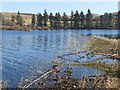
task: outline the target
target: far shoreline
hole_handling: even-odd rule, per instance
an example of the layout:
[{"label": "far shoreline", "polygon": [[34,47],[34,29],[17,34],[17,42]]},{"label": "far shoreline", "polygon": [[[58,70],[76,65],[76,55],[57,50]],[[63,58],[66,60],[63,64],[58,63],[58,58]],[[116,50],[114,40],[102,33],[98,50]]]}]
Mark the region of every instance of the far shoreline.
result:
[{"label": "far shoreline", "polygon": [[59,29],[48,29],[50,28],[46,29],[42,28],[44,29],[27,29],[29,30],[25,29],[1,29],[0,27],[0,30],[13,30],[18,31],[16,30],[21,31],[28,31],[41,30],[91,30],[89,31],[96,30],[120,30],[117,28],[110,28],[112,29],[108,28],[98,28],[86,29],[87,28],[81,29],[61,29],[63,28]]},{"label": "far shoreline", "polygon": [[13,26],[1,25],[0,28],[0,30],[15,30],[26,31],[39,30],[114,30],[112,29],[120,30],[116,27],[97,27],[85,28],[87,27],[79,28],[81,27],[77,28],[70,28],[72,27],[66,28],[62,27],[56,28],[52,28],[48,26],[44,27],[37,27],[25,26],[27,25],[21,26],[17,25]]}]

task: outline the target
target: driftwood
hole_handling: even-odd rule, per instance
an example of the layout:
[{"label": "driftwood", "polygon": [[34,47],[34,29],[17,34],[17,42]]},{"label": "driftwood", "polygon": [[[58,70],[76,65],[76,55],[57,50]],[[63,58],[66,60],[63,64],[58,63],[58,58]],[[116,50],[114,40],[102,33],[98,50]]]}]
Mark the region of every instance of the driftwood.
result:
[{"label": "driftwood", "polygon": [[99,54],[109,57],[113,59],[116,59],[120,61],[120,56],[117,54],[109,54],[99,53],[95,53],[96,55]]},{"label": "driftwood", "polygon": [[28,88],[33,84],[38,81],[45,76],[52,72],[51,70],[45,73],[37,79],[36,79],[32,82],[23,88]]},{"label": "driftwood", "polygon": [[60,71],[60,68],[59,70],[58,65],[54,65],[52,68],[52,69],[49,70],[42,75],[38,78],[36,79],[26,86],[23,87],[23,89],[26,88],[28,88],[36,82],[40,80],[42,78],[46,76],[51,73],[56,73]]}]

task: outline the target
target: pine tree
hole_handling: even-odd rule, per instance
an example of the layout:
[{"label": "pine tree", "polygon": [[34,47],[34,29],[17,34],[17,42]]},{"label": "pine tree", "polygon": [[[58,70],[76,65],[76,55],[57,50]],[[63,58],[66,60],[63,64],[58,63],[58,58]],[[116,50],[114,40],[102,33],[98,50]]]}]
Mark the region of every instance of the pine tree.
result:
[{"label": "pine tree", "polygon": [[73,24],[75,23],[73,23],[74,19],[74,13],[75,12],[71,11],[71,19],[70,17],[71,25],[71,30],[73,28]]},{"label": "pine tree", "polygon": [[58,11],[57,18],[57,28],[60,29],[61,27],[61,16],[59,12]]},{"label": "pine tree", "polygon": [[68,29],[68,18],[65,12],[63,14],[63,26],[64,24],[63,28],[65,29]]},{"label": "pine tree", "polygon": [[39,14],[38,12],[37,17],[37,27],[42,27],[43,25],[43,17],[40,12]]},{"label": "pine tree", "polygon": [[57,29],[57,18],[58,14],[56,12],[54,20],[54,28]]},{"label": "pine tree", "polygon": [[52,13],[51,12],[49,17],[50,21],[50,29],[54,28],[54,24],[53,26],[54,22],[54,17]]},{"label": "pine tree", "polygon": [[32,18],[32,22],[31,20],[32,26],[33,29],[35,25],[35,15],[33,13]]},{"label": "pine tree", "polygon": [[101,15],[100,18],[100,28],[103,28],[104,24],[103,15]]},{"label": "pine tree", "polygon": [[111,28],[112,27],[112,23],[113,17],[111,13],[109,15],[109,23],[108,24],[110,25],[107,25]]},{"label": "pine tree", "polygon": [[109,24],[109,14],[106,12],[104,15],[103,19],[104,23],[104,28],[108,28]]},{"label": "pine tree", "polygon": [[48,26],[47,25],[48,19],[48,14],[46,10],[45,8],[43,16],[44,23],[44,27]]},{"label": "pine tree", "polygon": [[22,26],[23,24],[23,20],[22,16],[21,16],[19,11],[18,11],[16,20],[16,24]]},{"label": "pine tree", "polygon": [[79,27],[80,19],[79,14],[77,9],[74,15],[74,27],[75,29],[79,29]]},{"label": "pine tree", "polygon": [[12,15],[11,20],[11,22],[15,22],[15,18],[14,15]]},{"label": "pine tree", "polygon": [[16,24],[15,23],[15,17],[16,16],[12,15],[11,20],[12,25]]},{"label": "pine tree", "polygon": [[61,27],[61,16],[59,12],[55,14],[55,20],[54,18],[55,22],[55,29],[60,29]]},{"label": "pine tree", "polygon": [[84,13],[81,11],[80,15],[81,27],[82,28],[84,28],[85,18]]},{"label": "pine tree", "polygon": [[19,24],[20,12],[18,11],[16,19],[16,24],[18,25]]},{"label": "pine tree", "polygon": [[88,12],[86,16],[86,28],[88,29],[92,29],[92,22],[93,24],[92,15],[90,9],[88,9]]}]

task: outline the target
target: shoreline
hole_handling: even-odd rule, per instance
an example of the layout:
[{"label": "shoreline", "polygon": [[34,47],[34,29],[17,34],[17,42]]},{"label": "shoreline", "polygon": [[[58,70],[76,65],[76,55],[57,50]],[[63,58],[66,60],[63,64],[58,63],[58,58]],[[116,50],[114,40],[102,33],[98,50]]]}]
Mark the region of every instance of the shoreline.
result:
[{"label": "shoreline", "polygon": [[118,47],[120,39],[120,38],[117,39],[104,37],[102,36],[93,36],[92,40],[89,42],[91,42],[91,46],[90,49],[95,51],[95,54],[101,54],[107,56],[111,58],[116,59],[120,61],[119,51],[119,47]]},{"label": "shoreline", "polygon": [[[44,29],[30,29],[31,30],[106,30],[104,29],[109,30],[115,30],[113,29],[118,30],[120,29],[114,28],[111,29],[107,28],[98,28],[86,29],[88,28],[82,29],[83,28],[77,29],[61,29],[63,28],[59,29],[49,29],[51,28],[46,29],[42,28]],[[4,29],[0,28],[0,30],[14,30],[27,31],[27,29],[10,29],[12,28],[8,29]],[[29,29],[28,29],[28,30],[29,30]]]},{"label": "shoreline", "polygon": [[23,27],[17,26],[0,26],[0,30],[18,30],[23,31],[36,30],[92,30],[97,29],[98,30],[102,30],[107,29],[105,30],[110,30],[114,29],[119,30],[118,28],[93,28],[89,29],[85,28],[77,28],[79,29],[73,28],[53,28],[45,27],[33,28],[26,26],[21,26]]},{"label": "shoreline", "polygon": [[70,30],[77,30],[86,31],[99,30],[103,31],[106,30],[106,31],[109,30],[120,30],[118,29],[31,29],[27,30],[23,29],[0,29],[2,31],[6,30],[9,31],[33,31],[38,30],[39,31],[44,30],[48,31],[46,30],[52,30],[50,31],[54,30],[58,31],[63,30],[65,31]]}]

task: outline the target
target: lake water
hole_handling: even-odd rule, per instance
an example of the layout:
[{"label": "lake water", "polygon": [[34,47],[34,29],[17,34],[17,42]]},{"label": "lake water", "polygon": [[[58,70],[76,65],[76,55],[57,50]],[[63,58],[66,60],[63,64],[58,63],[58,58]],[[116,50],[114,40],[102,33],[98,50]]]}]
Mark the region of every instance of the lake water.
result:
[{"label": "lake water", "polygon": [[[80,51],[86,48],[88,44],[87,42],[88,42],[90,38],[88,35],[93,34],[91,35],[105,36],[107,36],[105,35],[114,37],[118,35],[118,30],[34,30],[29,32],[25,31],[5,30],[0,30],[0,34],[1,32],[2,34],[0,38],[0,49],[2,53],[0,53],[2,57],[1,56],[0,69],[1,73],[2,71],[2,76],[0,78],[6,81],[7,81],[8,87],[12,87],[12,88],[16,87],[23,77],[24,78],[30,78],[28,77],[34,76],[43,72],[51,68],[52,67],[54,62],[58,62],[63,63],[61,67],[63,71],[69,66],[70,61],[75,60],[77,60],[81,62],[93,60],[100,57],[104,57],[100,55],[97,55],[93,57],[88,57],[80,59],[79,57],[84,56],[86,56],[86,53],[81,53],[78,55],[76,55],[64,56],[64,59],[56,58],[59,56],[61,56],[69,53],[73,53],[77,51]],[[73,77],[78,78],[84,75],[89,75],[100,74],[104,72],[98,70],[82,66],[74,66],[73,68],[72,66],[73,72]],[[108,59],[108,63],[109,62],[108,58],[106,61],[106,63]],[[69,60],[64,60],[66,59],[68,59]]]}]

